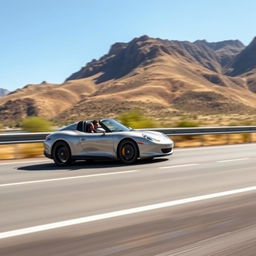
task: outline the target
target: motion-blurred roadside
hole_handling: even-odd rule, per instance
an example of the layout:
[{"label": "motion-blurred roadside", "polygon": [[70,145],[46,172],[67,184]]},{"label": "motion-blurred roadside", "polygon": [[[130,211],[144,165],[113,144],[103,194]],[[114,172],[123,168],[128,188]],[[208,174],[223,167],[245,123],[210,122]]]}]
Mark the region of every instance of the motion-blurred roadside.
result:
[{"label": "motion-blurred roadside", "polygon": [[[222,134],[200,135],[193,135],[171,136],[171,138],[175,143],[175,147],[188,147],[209,146],[229,144],[236,144],[256,142],[256,133],[244,133],[242,134]],[[0,160],[17,159],[36,157],[43,157],[43,143],[39,142],[21,143],[10,144],[6,143],[0,146]],[[0,126],[0,130],[3,133],[41,132],[50,132],[57,129],[52,123],[40,117],[29,117],[23,121],[19,127],[4,129],[3,125]],[[131,111],[123,113],[119,116],[119,120],[125,125],[136,129],[147,128],[166,127],[166,126],[149,117],[144,116],[140,111],[135,109]],[[194,120],[184,119],[173,125],[176,127],[197,127],[201,125]],[[168,127],[173,127],[170,123]]]}]

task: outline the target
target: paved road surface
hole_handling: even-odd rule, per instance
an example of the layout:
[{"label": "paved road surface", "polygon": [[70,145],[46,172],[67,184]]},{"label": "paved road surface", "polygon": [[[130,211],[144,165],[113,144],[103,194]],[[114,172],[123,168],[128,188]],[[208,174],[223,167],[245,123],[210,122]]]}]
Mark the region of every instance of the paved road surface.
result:
[{"label": "paved road surface", "polygon": [[256,144],[184,149],[176,150],[172,157],[157,159],[152,162],[143,162],[130,166],[125,166],[112,162],[105,162],[90,164],[80,162],[69,168],[56,168],[51,161],[43,159],[0,162],[0,256],[78,255],[102,256],[131,255],[159,256],[174,255],[244,255],[256,255]]}]

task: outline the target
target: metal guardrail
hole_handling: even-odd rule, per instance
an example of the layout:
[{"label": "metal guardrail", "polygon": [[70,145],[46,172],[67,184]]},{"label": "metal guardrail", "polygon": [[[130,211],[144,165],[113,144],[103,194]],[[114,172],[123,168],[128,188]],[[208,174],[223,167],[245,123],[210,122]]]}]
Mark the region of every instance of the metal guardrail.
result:
[{"label": "metal guardrail", "polygon": [[0,145],[3,144],[11,144],[26,143],[30,143],[43,142],[49,133],[8,133],[6,134],[0,134]]},{"label": "metal guardrail", "polygon": [[[256,126],[236,126],[230,127],[203,127],[181,128],[159,128],[137,129],[143,131],[156,131],[161,132],[169,136],[182,136],[201,135],[224,134],[233,134],[252,133],[256,133]],[[30,143],[43,142],[45,138],[49,133],[9,133],[7,134],[0,134],[0,144],[11,144],[26,143]]]},{"label": "metal guardrail", "polygon": [[230,134],[251,133],[256,133],[256,126],[228,126],[224,127],[201,127],[181,128],[165,128],[145,129],[140,129],[143,130],[148,130],[161,132],[169,136],[173,136],[194,135],[202,135],[223,134]]}]

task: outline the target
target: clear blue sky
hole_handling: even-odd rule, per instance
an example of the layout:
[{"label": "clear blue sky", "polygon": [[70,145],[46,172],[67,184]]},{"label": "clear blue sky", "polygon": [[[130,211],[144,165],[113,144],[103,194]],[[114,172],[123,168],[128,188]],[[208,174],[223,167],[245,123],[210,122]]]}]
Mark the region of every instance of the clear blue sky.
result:
[{"label": "clear blue sky", "polygon": [[256,35],[256,0],[131,0],[127,1],[115,0],[0,0],[0,87],[12,90],[20,88],[29,83],[39,83],[44,80],[55,83],[61,83],[72,73],[78,70],[93,58],[98,58],[107,53],[111,45],[116,42],[127,42],[136,37],[146,34],[152,37],[157,37],[165,39],[169,39],[194,41],[198,39],[205,39],[209,41],[218,41],[230,39],[238,39],[247,45]]}]

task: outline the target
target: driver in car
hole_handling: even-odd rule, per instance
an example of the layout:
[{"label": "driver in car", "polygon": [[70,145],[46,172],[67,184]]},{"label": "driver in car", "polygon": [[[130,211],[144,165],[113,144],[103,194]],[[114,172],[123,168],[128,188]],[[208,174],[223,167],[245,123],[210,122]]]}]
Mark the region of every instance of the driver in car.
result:
[{"label": "driver in car", "polygon": [[96,133],[98,132],[98,128],[100,127],[99,122],[97,120],[93,120],[92,123],[94,127],[93,132]]}]

